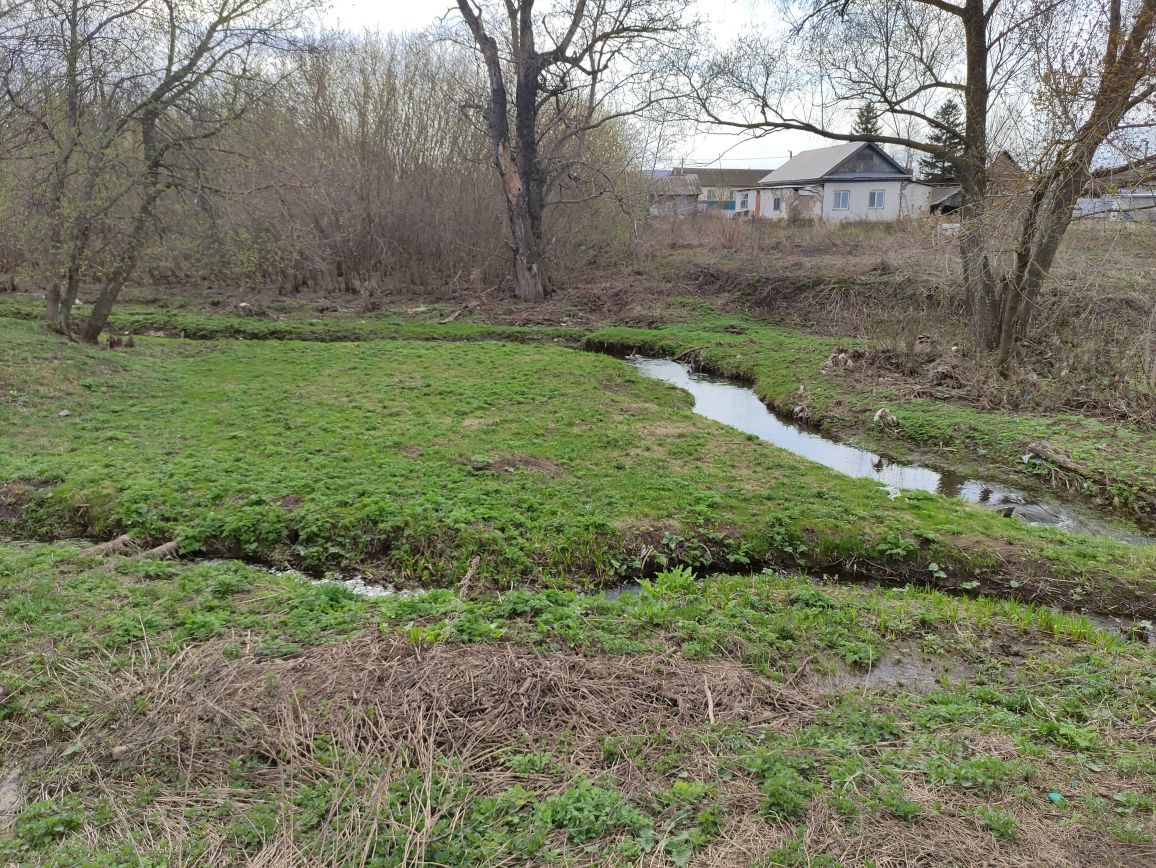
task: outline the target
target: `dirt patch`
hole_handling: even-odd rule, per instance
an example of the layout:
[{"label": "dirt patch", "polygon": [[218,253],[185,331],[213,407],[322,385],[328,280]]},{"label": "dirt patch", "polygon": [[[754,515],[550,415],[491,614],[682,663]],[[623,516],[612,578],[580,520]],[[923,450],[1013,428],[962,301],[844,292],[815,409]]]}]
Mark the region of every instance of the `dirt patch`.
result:
[{"label": "dirt patch", "polygon": [[510,453],[496,458],[491,461],[485,461],[469,460],[470,467],[477,472],[490,471],[500,473],[522,471],[545,474],[554,477],[559,477],[566,474],[566,470],[561,465],[546,459],[537,458],[519,453]]},{"label": "dirt patch", "polygon": [[281,498],[279,502],[282,509],[287,512],[293,512],[305,501],[302,497],[294,495],[290,495]]},{"label": "dirt patch", "polygon": [[472,430],[484,427],[490,427],[498,425],[500,420],[495,418],[476,416],[463,418],[461,422],[461,427],[468,430]]},{"label": "dirt patch", "polygon": [[38,492],[51,487],[53,483],[43,482],[14,481],[0,484],[0,527],[15,525],[22,519],[25,509]]},{"label": "dirt patch", "polygon": [[10,483],[0,486],[0,526],[13,523],[19,520],[22,514],[25,502],[25,492],[14,484]]}]

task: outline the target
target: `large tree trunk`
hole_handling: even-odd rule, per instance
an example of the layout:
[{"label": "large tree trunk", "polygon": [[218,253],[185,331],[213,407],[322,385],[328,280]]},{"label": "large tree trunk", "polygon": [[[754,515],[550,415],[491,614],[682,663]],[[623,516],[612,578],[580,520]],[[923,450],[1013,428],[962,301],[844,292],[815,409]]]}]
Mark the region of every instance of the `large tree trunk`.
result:
[{"label": "large tree trunk", "polygon": [[542,269],[541,244],[534,231],[530,216],[525,208],[512,208],[510,214],[515,262],[515,293],[520,300],[535,302],[542,301],[545,297],[546,287]]},{"label": "large tree trunk", "polygon": [[983,0],[966,0],[961,20],[966,36],[966,87],[964,95],[965,125],[960,166],[961,202],[959,243],[966,295],[976,344],[990,351],[995,345],[996,287],[988,254],[987,193],[987,133],[989,102],[987,23]]},{"label": "large tree trunk", "polygon": [[46,302],[45,311],[46,323],[53,332],[72,338],[71,314],[79,293],[80,283],[79,270],[74,262],[68,266],[64,280],[51,283],[45,295]]},{"label": "large tree trunk", "polygon": [[538,83],[543,63],[534,48],[532,3],[509,7],[510,22],[515,35],[516,56],[515,129],[512,139],[509,120],[510,104],[497,43],[486,31],[481,20],[471,9],[467,0],[459,0],[459,7],[485,62],[491,92],[483,114],[494,151],[494,164],[501,182],[515,268],[515,293],[520,300],[535,302],[544,300],[547,289],[542,254],[542,219],[545,195],[545,182],[538,157]]}]

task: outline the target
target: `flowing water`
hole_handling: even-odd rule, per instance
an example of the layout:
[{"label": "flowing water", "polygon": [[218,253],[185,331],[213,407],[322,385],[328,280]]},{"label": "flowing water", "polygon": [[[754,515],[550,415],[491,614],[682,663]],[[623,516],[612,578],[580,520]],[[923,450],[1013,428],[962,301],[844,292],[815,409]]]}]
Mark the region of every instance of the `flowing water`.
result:
[{"label": "flowing water", "polygon": [[839,442],[786,420],[769,409],[752,390],[725,379],[694,371],[686,364],[667,360],[633,356],[626,359],[644,376],[666,382],[690,392],[695,399],[694,412],[755,436],[802,457],[852,477],[875,480],[896,496],[903,490],[919,490],[941,494],[1002,512],[1031,524],[1052,526],[1076,533],[1110,536],[1132,544],[1153,544],[1156,540],[1123,531],[1078,513],[1072,508],[1044,500],[1026,492],[1003,484],[980,480],[914,463],[900,462],[867,450]]}]

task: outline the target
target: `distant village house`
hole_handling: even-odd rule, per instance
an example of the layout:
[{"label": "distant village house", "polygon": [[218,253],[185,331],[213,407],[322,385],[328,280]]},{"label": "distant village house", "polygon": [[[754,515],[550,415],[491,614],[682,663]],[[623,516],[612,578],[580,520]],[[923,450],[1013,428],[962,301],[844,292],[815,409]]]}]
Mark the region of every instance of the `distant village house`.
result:
[{"label": "distant village house", "polygon": [[694,214],[697,210],[701,189],[697,174],[671,174],[651,174],[646,178],[649,203],[649,212],[651,216],[674,216]]},{"label": "distant village house", "polygon": [[1089,219],[1128,223],[1156,223],[1156,157],[1131,166],[1106,169],[1095,172],[1083,196],[1077,202],[1074,216],[1078,219]]},{"label": "distant village house", "polygon": [[889,221],[929,213],[932,187],[913,181],[911,174],[876,144],[862,142],[853,142],[802,152],[777,169],[762,177],[757,185],[738,191],[737,214],[774,220],[862,221]]},{"label": "distant village house", "polygon": [[692,173],[697,179],[701,190],[698,201],[699,210],[710,211],[735,212],[737,205],[736,191],[758,185],[767,172],[763,169],[687,168],[678,168],[672,171],[674,175]]}]

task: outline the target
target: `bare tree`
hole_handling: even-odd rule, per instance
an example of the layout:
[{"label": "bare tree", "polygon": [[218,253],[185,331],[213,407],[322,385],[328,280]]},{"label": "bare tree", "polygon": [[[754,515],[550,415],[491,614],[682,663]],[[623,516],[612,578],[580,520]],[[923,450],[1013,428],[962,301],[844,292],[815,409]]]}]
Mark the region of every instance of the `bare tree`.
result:
[{"label": "bare tree", "polygon": [[[276,70],[277,58],[300,47],[299,30],[305,14],[318,5],[318,0],[29,0],[10,11],[0,38],[4,98],[12,115],[21,122],[29,195],[44,224],[38,268],[46,280],[46,320],[54,331],[95,343],[120,292],[136,268],[162,196],[181,185],[191,149],[216,136],[263,98],[285,70]],[[78,331],[72,327],[72,310],[84,279],[100,283],[92,311]]]},{"label": "bare tree", "polygon": [[[457,0],[458,10],[483,61],[489,86],[482,113],[492,148],[494,165],[501,183],[514,258],[517,297],[530,302],[544,299],[547,289],[543,260],[543,216],[553,188],[562,178],[578,179],[587,162],[582,151],[590,131],[654,105],[668,94],[657,82],[663,65],[655,60],[674,48],[677,37],[690,31],[681,0],[576,0],[549,4],[544,11],[535,9],[535,0],[506,0],[497,12],[488,11],[478,0]],[[550,160],[546,148],[556,156],[569,147],[566,157]]]},{"label": "bare tree", "polygon": [[[788,3],[781,7],[790,24],[778,41],[747,39],[730,55],[696,70],[700,108],[709,120],[732,128],[805,131],[836,140],[865,140],[918,150],[956,167],[962,194],[960,249],[966,293],[978,344],[995,355],[1001,371],[1011,364],[1032,320],[1043,285],[1098,151],[1153,95],[1156,84],[1156,0],[1101,0],[1092,4],[1077,0],[817,0],[803,7]],[[1047,134],[1034,139],[1027,181],[1017,208],[993,211],[988,166],[1001,126],[1026,116],[1049,119]],[[866,101],[880,107],[893,131],[866,137],[840,132],[850,108]],[[956,135],[934,113],[934,108],[952,96],[962,99],[965,119],[960,152],[941,146],[945,137]],[[1003,255],[1009,233],[1015,240],[1011,256]],[[913,121],[923,134],[909,133]]]}]

